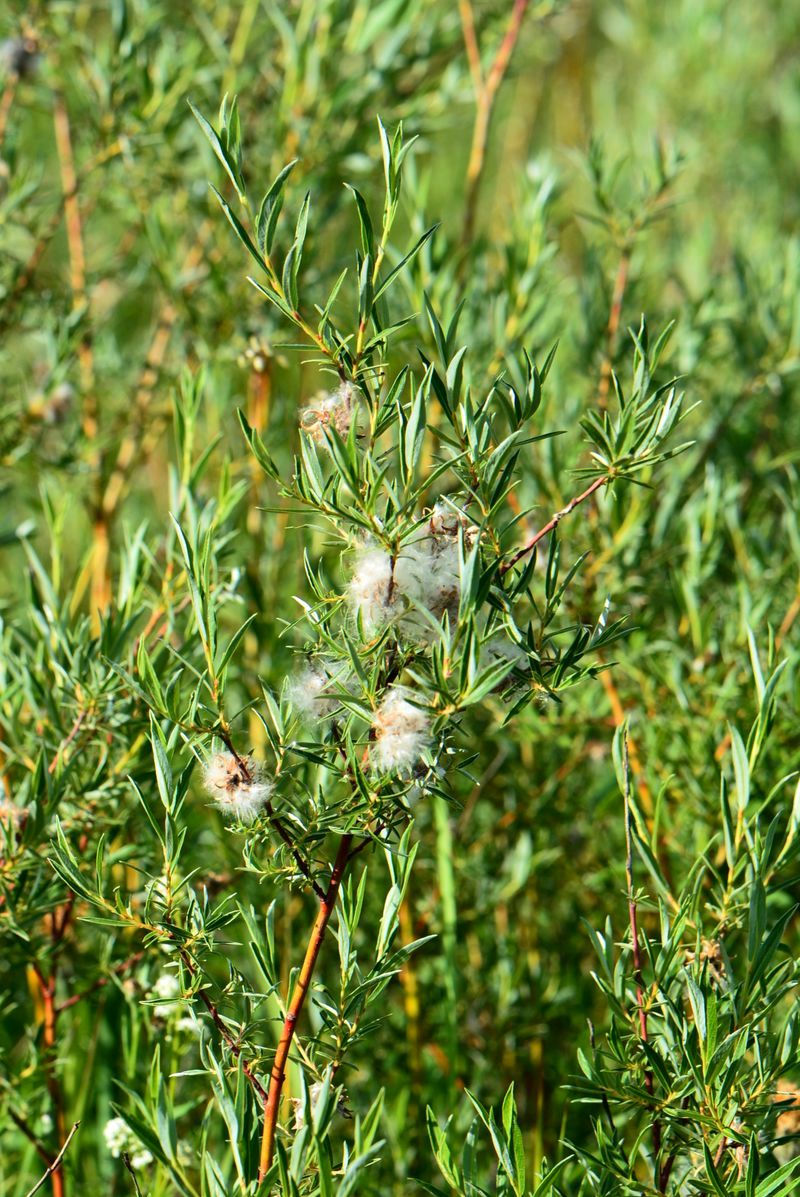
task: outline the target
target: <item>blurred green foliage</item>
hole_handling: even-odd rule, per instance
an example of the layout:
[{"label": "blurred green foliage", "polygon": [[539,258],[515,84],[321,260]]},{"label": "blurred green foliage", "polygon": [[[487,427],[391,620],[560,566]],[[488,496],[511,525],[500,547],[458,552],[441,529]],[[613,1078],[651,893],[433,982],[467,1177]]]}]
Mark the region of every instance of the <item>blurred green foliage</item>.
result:
[{"label": "blurred green foliage", "polygon": [[[322,0],[11,4],[0,17],[0,308],[2,625],[0,743],[5,794],[0,966],[3,1018],[1,1193],[26,1195],[74,1121],[82,1123],[64,1158],[69,1192],[234,1192],[230,1121],[210,1113],[204,1072],[222,1088],[223,1045],[197,998],[161,1012],[151,1001],[165,960],[155,940],[98,926],[48,863],[58,819],[83,876],[93,874],[98,826],[106,831],[106,886],[144,903],[161,851],[135,791],[158,804],[147,708],[127,682],[132,674],[152,693],[136,649],[150,644],[161,686],[204,666],[180,544],[168,513],[214,546],[208,571],[225,639],[251,617],[227,672],[227,710],[243,750],[265,752],[268,696],[278,696],[307,642],[297,602],[341,578],[340,544],[283,498],[250,455],[236,410],[258,431],[284,480],[300,447],[298,411],[337,379],[245,277],[253,269],[207,185],[237,199],[186,101],[214,123],[223,95],[238,96],[247,191],[259,197],[293,158],[278,241],[285,255],[306,190],[312,199],[300,281],[304,311],[322,306],[346,266],[338,307],[354,327],[359,303],[353,260],[362,235],[347,184],[361,192],[377,227],[384,197],[377,119],[412,138],[386,269],[438,222],[385,301],[392,320],[415,315],[390,341],[386,378],[430,360],[440,372],[464,345],[466,386],[500,405],[498,377],[523,394],[527,353],[540,368],[559,342],[531,428],[514,468],[508,548],[521,544],[585,487],[591,427],[633,389],[634,339],[664,340],[652,385],[680,378],[691,408],[681,429],[687,452],[564,517],[557,534],[563,574],[584,555],[558,616],[566,628],[625,619],[627,635],[602,648],[583,684],[529,704],[506,726],[509,704],[496,694],[464,718],[465,737],[477,756],[452,777],[450,806],[434,795],[414,809],[418,851],[399,914],[400,941],[426,940],[382,993],[369,1035],[354,1043],[341,1110],[327,1110],[333,1138],[383,1145],[353,1182],[358,1193],[457,1192],[523,1192],[518,1173],[496,1162],[488,1112],[514,1084],[503,1125],[513,1154],[520,1137],[531,1192],[547,1159],[554,1193],[790,1193],[762,1186],[788,1152],[774,1099],[800,1088],[793,1025],[798,860],[794,849],[800,589],[798,489],[800,16],[796,6],[689,0],[666,6],[619,0],[529,4],[495,102],[471,230],[467,171],[476,107],[463,21],[472,12],[486,80],[513,16],[511,4]],[[314,900],[285,884],[297,879],[288,853],[267,867],[267,835],[246,856],[190,774],[191,754],[168,740],[183,791],[184,889],[214,907],[207,969],[227,1020],[274,1047],[274,1025],[247,998],[250,928],[222,898],[234,893],[260,928],[272,900],[280,984],[303,955]],[[102,1133],[117,1104],[130,1118],[157,1106],[165,1087],[183,1140],[217,1158],[224,1179],[194,1173],[195,1161],[127,1172]],[[639,1053],[626,872],[625,784],[632,804],[633,878],[645,950],[643,984],[662,987],[650,1031],[666,1075]],[[669,1082],[709,1063],[708,1019],[717,1042],[747,1024],[740,1072],[696,1083],[697,1122],[675,1116],[689,1091]],[[379,927],[387,885],[380,854],[369,853],[364,925]],[[480,1181],[439,1173],[446,1115]],[[785,946],[765,992],[753,981],[754,958],[779,922]],[[661,1167],[651,1161],[652,1092],[665,1105]],[[446,443],[446,419],[432,403],[429,463]],[[48,1042],[46,987],[53,977],[58,1023]],[[338,967],[331,941],[318,968],[331,987]],[[288,1089],[302,1096],[301,1068],[291,1066]],[[629,726],[627,784],[619,735]],[[55,1083],[65,1125],[53,1125]],[[542,586],[547,541],[531,585]],[[311,1039],[324,1024],[306,1011]]]}]

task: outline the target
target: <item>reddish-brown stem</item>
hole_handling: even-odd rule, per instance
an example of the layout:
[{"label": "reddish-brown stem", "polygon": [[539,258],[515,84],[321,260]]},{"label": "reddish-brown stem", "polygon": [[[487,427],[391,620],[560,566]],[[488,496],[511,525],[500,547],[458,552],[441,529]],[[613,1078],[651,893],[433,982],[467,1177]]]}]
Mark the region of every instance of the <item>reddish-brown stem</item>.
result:
[{"label": "reddish-brown stem", "polygon": [[499,572],[502,577],[535,548],[540,541],[557,527],[561,520],[602,487],[612,480],[608,475],[603,475],[592,482],[590,486],[580,494],[571,499],[567,505],[558,512],[553,515],[549,522],[545,525],[517,551],[513,555],[509,560],[500,566]]},{"label": "reddish-brown stem", "polygon": [[468,3],[461,4],[460,9],[465,43],[473,80],[479,80],[476,90],[476,113],[467,172],[467,192],[461,238],[463,246],[468,246],[473,239],[478,197],[485,161],[492,112],[498,91],[508,68],[513,51],[519,38],[522,24],[529,0],[514,0],[507,28],[493,61],[484,80],[480,76],[480,58],[471,7]]},{"label": "reddish-brown stem", "polygon": [[271,1071],[269,1091],[265,1108],[258,1181],[263,1180],[273,1161],[276,1129],[287,1064],[298,1021],[311,985],[314,971],[347,865],[353,836],[348,834],[342,836],[334,863],[328,888],[320,902],[319,909],[308,943],[304,960],[298,976],[286,1015]]},{"label": "reddish-brown stem", "polygon": [[668,1157],[659,1173],[659,1188],[662,1193],[666,1192],[668,1183],[673,1169],[676,1158],[674,1153]]},{"label": "reddish-brown stem", "polygon": [[[647,1010],[644,993],[643,971],[638,926],[638,918],[633,878],[632,816],[630,802],[628,746],[626,735],[623,740],[624,809],[625,827],[626,857],[625,865],[628,903],[633,959],[633,974],[635,984],[640,1036],[643,1043],[648,1043],[648,1033]],[[656,1116],[652,1123],[654,1170],[658,1179],[658,1159],[661,1148],[661,1128],[660,1121]],[[648,1067],[645,1072],[645,1087],[651,1098],[654,1093],[654,1080],[652,1072]]]},{"label": "reddish-brown stem", "polygon": [[[38,962],[33,962],[32,969],[38,983],[42,1001],[43,1017],[42,1021],[45,1079],[51,1105],[54,1124],[58,1139],[65,1146],[50,1166],[45,1176],[51,1175],[53,1197],[65,1197],[66,1190],[64,1174],[60,1166],[60,1160],[75,1129],[67,1137],[65,1130],[64,1102],[58,1076],[56,1055],[57,1041],[57,1022],[59,1011],[55,1001],[57,975],[56,968],[57,953],[65,935],[73,913],[75,894],[70,891],[60,909],[56,908],[50,916],[50,937],[53,949],[47,977]],[[85,837],[81,837],[80,846],[82,851],[85,847]]]}]

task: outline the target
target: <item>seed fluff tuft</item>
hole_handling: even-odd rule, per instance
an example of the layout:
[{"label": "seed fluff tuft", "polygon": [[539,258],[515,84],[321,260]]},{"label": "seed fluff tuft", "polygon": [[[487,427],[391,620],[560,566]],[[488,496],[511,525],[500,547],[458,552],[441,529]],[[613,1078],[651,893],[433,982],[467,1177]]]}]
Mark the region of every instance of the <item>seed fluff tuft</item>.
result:
[{"label": "seed fluff tuft", "polygon": [[409,692],[406,688],[397,686],[390,689],[374,716],[372,726],[375,737],[372,754],[375,765],[382,772],[401,771],[409,769],[416,765],[428,742],[429,736],[429,718],[425,711],[409,702]]},{"label": "seed fluff tuft", "polygon": [[265,766],[250,755],[239,757],[229,752],[214,754],[206,766],[204,776],[205,788],[214,800],[216,806],[226,815],[244,823],[252,823],[268,801],[275,785],[266,780]]},{"label": "seed fluff tuft", "polygon": [[330,718],[340,706],[338,698],[330,690],[344,681],[347,671],[345,666],[332,661],[321,660],[310,663],[288,682],[287,695],[292,706],[301,717],[307,721]]},{"label": "seed fluff tuft", "polygon": [[392,569],[392,560],[390,554],[383,549],[373,548],[366,551],[359,558],[349,588],[350,598],[362,618],[365,627],[369,632],[385,624],[397,613],[399,596]]},{"label": "seed fluff tuft", "polygon": [[313,400],[301,410],[300,423],[301,429],[320,445],[326,445],[325,432],[332,427],[344,440],[348,435],[355,412],[352,387],[347,383],[343,383],[338,389],[332,392],[324,393]]}]

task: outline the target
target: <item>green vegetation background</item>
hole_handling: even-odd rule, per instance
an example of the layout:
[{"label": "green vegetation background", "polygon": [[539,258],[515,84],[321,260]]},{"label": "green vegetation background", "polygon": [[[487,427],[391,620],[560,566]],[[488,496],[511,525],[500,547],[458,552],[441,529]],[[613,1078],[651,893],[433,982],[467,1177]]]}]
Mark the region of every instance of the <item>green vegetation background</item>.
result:
[{"label": "green vegetation background", "polygon": [[[223,469],[250,483],[230,518],[225,561],[242,598],[230,621],[256,611],[236,681],[244,700],[292,672],[294,596],[305,592],[300,521],[271,510],[275,497],[251,469],[235,413],[240,406],[263,421],[265,441],[288,469],[299,409],[326,382],[246,283],[247,264],[205,185],[219,171],[186,103],[212,115],[224,92],[239,94],[249,178],[258,192],[295,156],[292,208],[311,190],[313,217],[304,288],[321,299],[352,256],[356,220],[343,181],[381,202],[376,116],[417,136],[396,245],[437,219],[442,225],[406,282],[411,309],[421,311],[424,291],[445,314],[467,301],[458,336],[471,347],[471,383],[482,388],[524,347],[539,361],[560,341],[538,429],[565,433],[529,449],[517,496],[533,530],[575,492],[570,469],[586,462],[578,417],[595,403],[608,348],[624,379],[641,312],[655,332],[676,321],[662,372],[681,374],[694,410],[686,425],[695,445],[646,489],[630,491],[604,515],[576,513],[567,533],[573,553],[589,552],[572,600],[576,617],[596,619],[606,598],[631,623],[609,675],[524,714],[511,736],[494,710],[475,720],[475,786],[463,780],[449,824],[419,811],[420,852],[403,916],[403,935],[437,934],[384,995],[384,1018],[357,1052],[347,1084],[351,1107],[364,1111],[379,1085],[386,1087],[385,1158],[363,1192],[411,1192],[411,1176],[437,1183],[424,1126],[424,1105],[467,1121],[463,1086],[493,1104],[513,1080],[532,1164],[558,1157],[561,1134],[588,1143],[589,1115],[566,1091],[589,1020],[604,1025],[584,920],[625,935],[624,825],[610,749],[622,713],[630,719],[635,787],[657,823],[666,872],[679,876],[716,830],[720,769],[730,772],[728,723],[747,733],[758,703],[752,661],[789,656],[764,773],[765,790],[798,766],[796,654],[800,548],[796,522],[800,345],[800,11],[793,5],[697,0],[532,4],[494,110],[472,244],[463,245],[467,161],[476,110],[457,4],[432,1],[88,4],[76,2],[6,6],[0,35],[15,39],[28,23],[40,44],[36,68],[14,84],[7,69],[0,232],[3,545],[0,599],[6,630],[0,733],[8,801],[19,794],[39,743],[54,753],[81,707],[81,677],[56,668],[26,623],[26,605],[53,619],[46,600],[32,600],[21,525],[73,619],[91,613],[99,504],[116,476],[121,495],[109,521],[113,591],[125,603],[117,556],[142,526],[142,554],[153,555],[149,614],[156,610],[170,499],[172,392],[184,367],[207,370],[196,451],[214,444],[203,492],[212,495]],[[69,1162],[78,1192],[129,1193],[129,1178],[102,1138],[117,1080],[141,1090],[156,1041],[191,1069],[193,1044],[164,1043],[164,1027],[140,1001],[158,974],[158,961],[146,956],[124,983],[107,985],[63,1014],[58,1054],[71,1115],[83,1122]],[[38,1066],[41,1010],[24,943],[7,922],[9,952],[1,954],[3,1101],[37,1127],[48,1110]],[[196,788],[190,819],[197,877],[237,886],[261,906],[273,895],[237,869],[240,847]],[[63,217],[64,163],[55,139],[59,111],[68,114],[86,259],[85,286],[77,286]],[[8,1117],[3,1121],[0,1191],[24,1194],[41,1168],[33,1147]],[[64,952],[61,1000],[84,989],[107,939],[80,923]],[[288,963],[301,952],[310,912],[298,897],[280,896],[280,946]],[[492,2],[474,6],[486,63],[503,35],[509,6]],[[113,794],[117,834],[135,845],[143,820],[135,799]],[[683,160],[666,194],[649,204],[641,199],[658,173],[657,140],[667,161]],[[27,636],[40,680],[19,697],[14,663]],[[618,337],[606,334],[621,260],[630,257]],[[421,318],[406,337],[409,357],[431,336]],[[125,727],[108,742],[111,767],[124,755]],[[798,888],[790,878],[774,902],[781,911]],[[115,476],[128,437],[133,459]],[[133,952],[121,932],[115,961]]]}]

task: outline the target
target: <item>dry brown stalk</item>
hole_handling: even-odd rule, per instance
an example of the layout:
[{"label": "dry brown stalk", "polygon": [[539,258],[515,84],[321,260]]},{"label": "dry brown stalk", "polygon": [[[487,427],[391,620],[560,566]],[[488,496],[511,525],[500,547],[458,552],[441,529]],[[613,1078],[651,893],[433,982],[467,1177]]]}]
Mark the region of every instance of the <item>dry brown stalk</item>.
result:
[{"label": "dry brown stalk", "polygon": [[[115,462],[107,482],[103,485],[98,464],[98,485],[100,493],[94,512],[91,566],[91,612],[97,631],[101,614],[107,610],[111,600],[111,586],[109,563],[113,522],[133,467],[146,457],[160,438],[162,426],[154,424],[148,429],[148,419],[152,401],[179,313],[178,305],[173,297],[165,297],[139,379],[133,401],[133,417],[119,446]],[[194,272],[203,260],[213,224],[206,221],[184,260],[180,274],[189,276],[183,288],[186,294],[195,284]]]},{"label": "dry brown stalk", "polygon": [[70,1144],[80,1125],[80,1122],[75,1122],[72,1126],[69,1133],[63,1143],[53,1163],[49,1164],[44,1174],[36,1184],[27,1193],[26,1197],[33,1197],[45,1183],[48,1177],[52,1177],[55,1193],[55,1179],[61,1172],[60,1166],[64,1156]]},{"label": "dry brown stalk", "polygon": [[515,47],[518,41],[529,0],[514,0],[507,27],[496,54],[484,79],[481,67],[479,50],[470,0],[460,0],[459,7],[466,49],[476,94],[476,112],[466,179],[467,191],[461,241],[465,247],[473,241],[478,197],[484,169],[491,117],[498,91],[507,71]]},{"label": "dry brown stalk", "polygon": [[[63,93],[56,91],[53,97],[54,132],[59,163],[70,269],[70,280],[73,312],[87,312],[86,274],[86,262],[78,188],[78,177],[76,171],[69,116]],[[93,372],[93,359],[90,336],[86,333],[79,339],[78,352],[83,391],[83,429],[88,441],[96,441],[98,429],[98,417]]]}]

